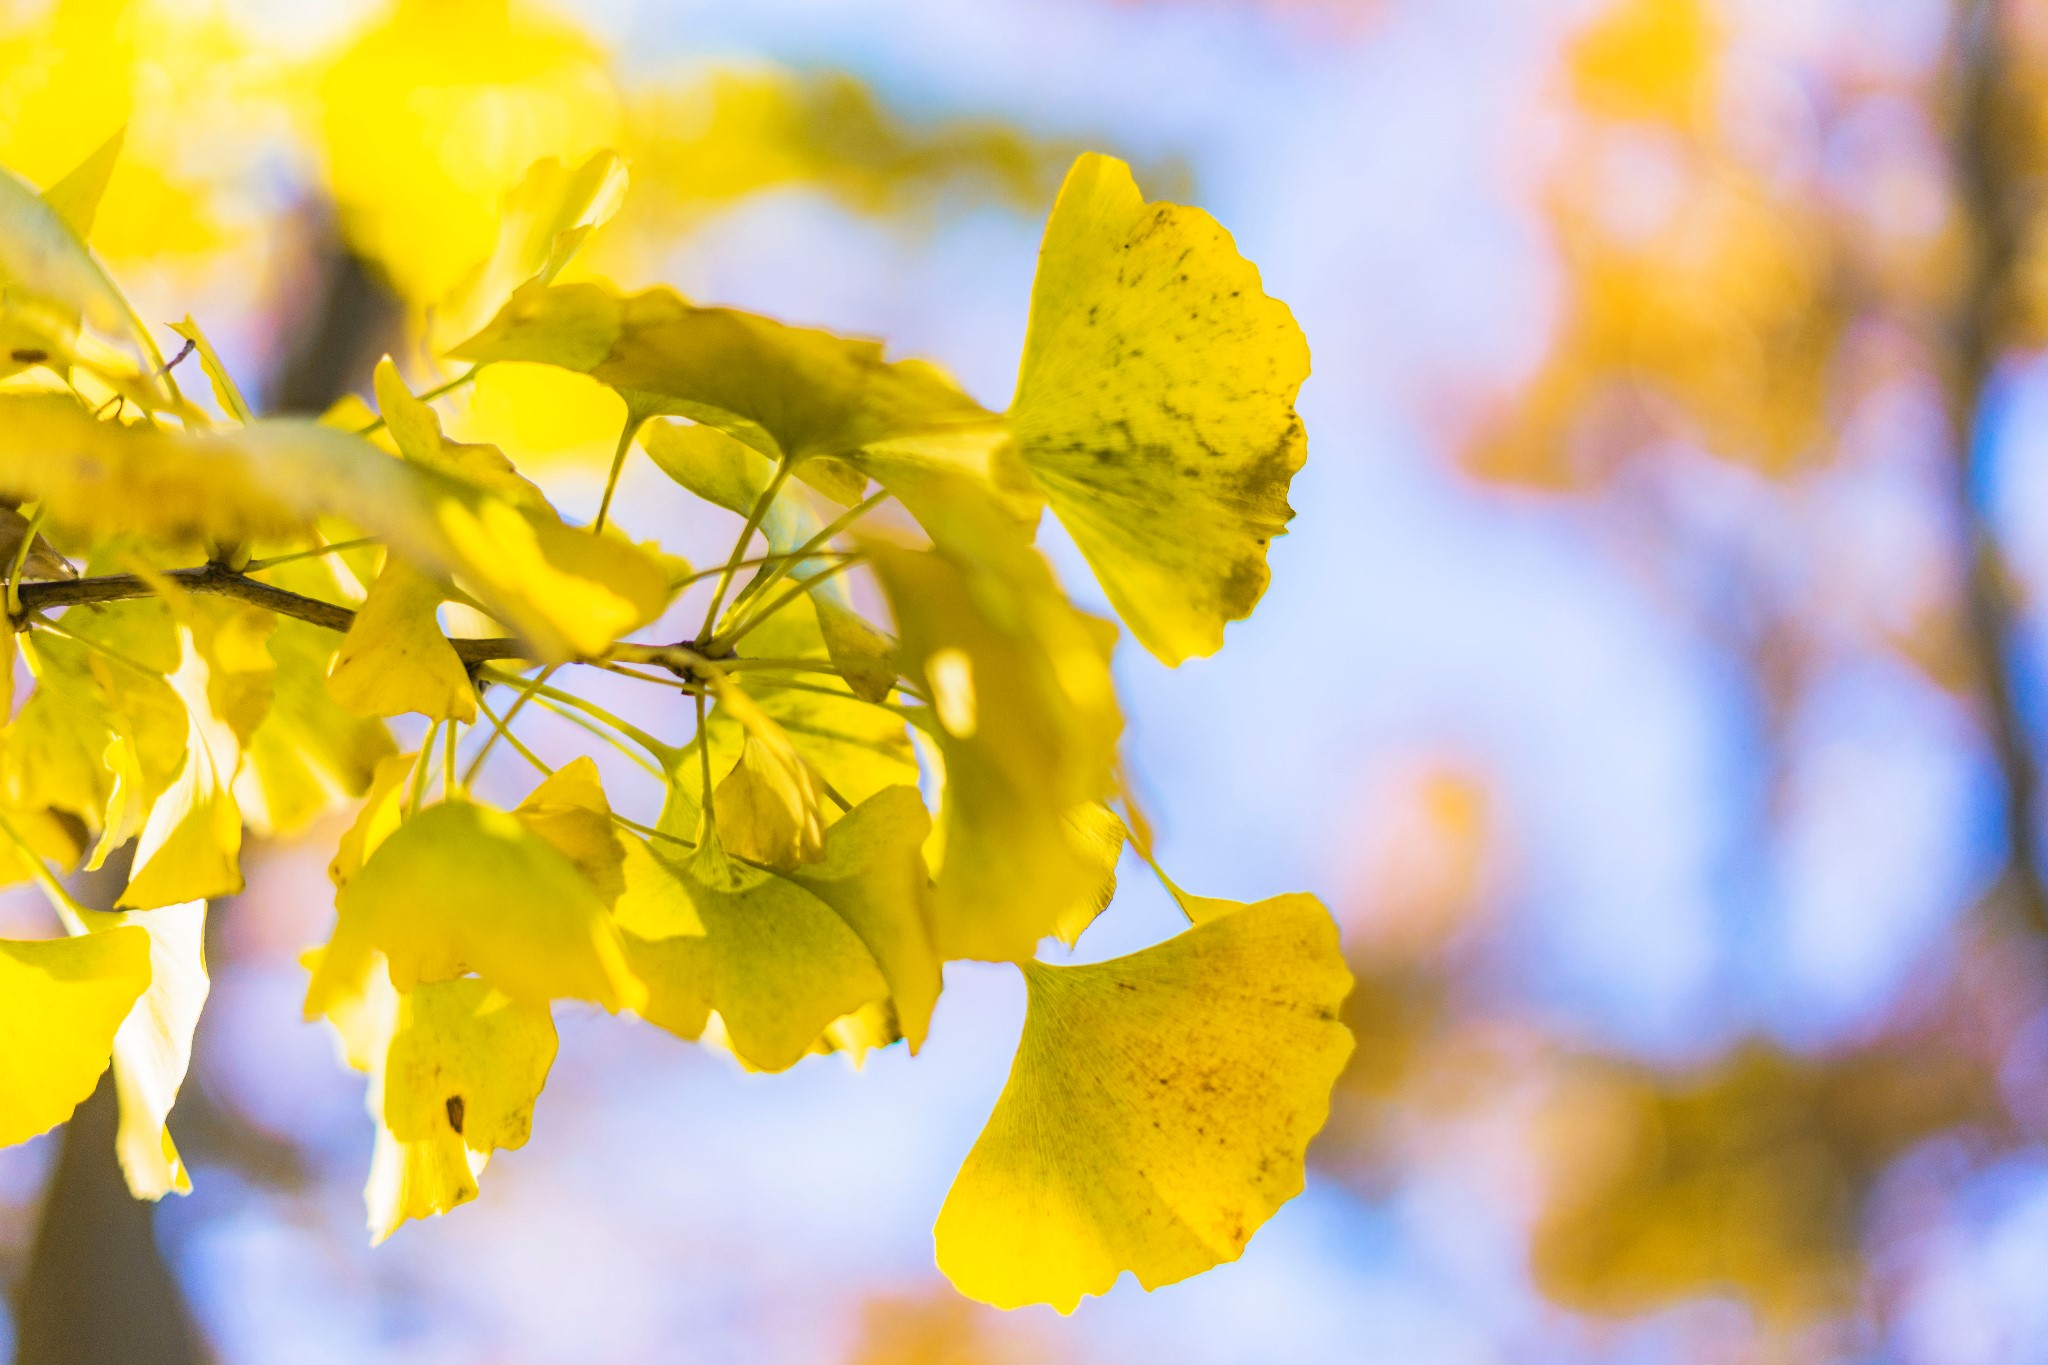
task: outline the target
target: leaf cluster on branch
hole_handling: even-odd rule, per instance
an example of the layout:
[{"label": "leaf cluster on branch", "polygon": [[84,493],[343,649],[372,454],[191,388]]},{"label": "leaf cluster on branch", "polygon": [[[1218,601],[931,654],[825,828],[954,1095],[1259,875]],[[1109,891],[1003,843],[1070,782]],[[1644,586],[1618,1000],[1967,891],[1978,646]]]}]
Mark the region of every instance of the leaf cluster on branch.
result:
[{"label": "leaf cluster on branch", "polygon": [[[1156,947],[1094,966],[1037,963],[1043,938],[1073,940],[1109,905],[1124,844],[1153,857],[1116,760],[1122,721],[1109,665],[1117,627],[1074,606],[1032,541],[1049,503],[1136,639],[1168,665],[1213,652],[1259,599],[1305,441],[1292,405],[1309,357],[1292,318],[1206,213],[1144,200],[1122,162],[1087,154],[1071,170],[1046,230],[1015,402],[992,412],[932,364],[887,358],[880,344],[560,275],[626,189],[616,157],[537,165],[507,201],[498,248],[435,315],[475,321],[449,381],[415,395],[388,358],[375,372],[376,410],[347,404],[321,421],[257,418],[196,322],[176,325],[225,418],[200,408],[85,244],[111,150],[43,194],[0,172],[0,528],[10,624],[33,684],[0,738],[0,874],[44,887],[73,937],[0,944],[0,1142],[19,1142],[65,1120],[111,1060],[121,1092],[123,1169],[140,1197],[190,1188],[166,1126],[207,986],[201,948],[206,901],[240,892],[243,835],[300,831],[332,807],[358,804],[330,865],[338,913],[331,941],[308,952],[307,1017],[329,1022],[367,1087],[377,1135],[367,1194],[372,1236],[471,1199],[492,1152],[523,1145],[555,1052],[554,1002],[580,1000],[726,1047],[744,1067],[777,1072],[813,1053],[924,1043],[949,959],[1019,963],[1030,1009],[1011,1079],[938,1218],[938,1262],[964,1292],[994,1303],[1074,1305],[1130,1270],[1149,1288],[1227,1261],[1302,1183],[1303,1157],[1351,1044],[1336,1012],[1350,984],[1327,912],[1306,895],[1241,905],[1175,893],[1191,927]],[[504,361],[586,373],[621,396],[627,414],[596,518],[575,524],[495,446],[447,440],[434,402]],[[612,509],[623,467],[639,457],[742,522],[737,540],[704,569],[619,530]],[[562,713],[654,775],[666,797],[650,822],[617,811],[589,754],[551,769],[518,734],[529,707]],[[573,680],[599,670],[661,690],[688,728],[660,736],[578,694]],[[134,840],[133,874],[112,913],[77,906],[58,876]],[[508,810],[475,795],[486,760],[534,769],[532,792]],[[389,720],[423,717],[425,739],[400,753]]]}]

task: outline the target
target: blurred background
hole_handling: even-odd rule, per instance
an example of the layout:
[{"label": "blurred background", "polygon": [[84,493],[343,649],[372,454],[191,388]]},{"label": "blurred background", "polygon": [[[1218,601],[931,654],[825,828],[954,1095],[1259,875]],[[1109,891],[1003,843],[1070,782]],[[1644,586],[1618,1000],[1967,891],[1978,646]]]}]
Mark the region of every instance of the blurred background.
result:
[{"label": "blurred background", "polygon": [[[575,269],[888,340],[948,366],[985,403],[1009,397],[1044,211],[1077,147],[1126,157],[1151,192],[1211,209],[1300,318],[1316,357],[1300,406],[1312,439],[1269,596],[1218,657],[1171,672],[1123,647],[1131,763],[1176,878],[1207,895],[1319,892],[1344,926],[1359,1046],[1300,1196],[1229,1266],[1148,1296],[1129,1281],[1067,1318],[968,1305],[932,1269],[931,1219],[1001,1084],[1024,1006],[1015,972],[956,963],[925,1054],[814,1059],[771,1078],[632,1022],[563,1010],[562,1051],[527,1147],[494,1160],[477,1203],[367,1248],[360,1203],[372,1128],[324,1030],[299,1023],[299,950],[331,925],[330,823],[252,852],[249,891],[214,914],[214,996],[174,1128],[197,1189],[150,1211],[121,1190],[103,1094],[64,1132],[0,1154],[0,1350],[27,1361],[416,1362],[1575,1362],[2048,1362],[2048,915],[2037,755],[2048,710],[2038,606],[2048,582],[2048,218],[2048,16],[2019,0],[605,0],[592,3],[0,0],[0,162],[46,185],[127,124],[94,244],[152,323],[195,314],[269,410],[323,411],[392,350],[421,388],[436,377],[427,312],[491,246],[499,199],[535,159],[619,147],[633,174],[626,207]],[[495,440],[587,515],[618,423],[615,401],[578,376],[504,365],[448,406],[456,435]],[[642,461],[621,499],[629,529],[724,548],[731,520],[685,501]],[[1123,896],[1077,952],[1107,958],[1173,932],[1166,900],[1130,865]],[[1100,594],[1049,522],[1047,548],[1084,602]],[[543,753],[575,752],[581,733],[535,720]],[[0,920],[44,913],[12,892]]]}]

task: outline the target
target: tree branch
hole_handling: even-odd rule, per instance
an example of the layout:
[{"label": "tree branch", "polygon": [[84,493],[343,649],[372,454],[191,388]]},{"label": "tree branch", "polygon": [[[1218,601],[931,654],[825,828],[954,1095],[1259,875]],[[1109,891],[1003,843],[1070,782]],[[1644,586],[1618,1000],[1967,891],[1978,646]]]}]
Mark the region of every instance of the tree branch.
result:
[{"label": "tree branch", "polygon": [[2048,935],[2048,900],[2040,832],[2039,766],[2016,695],[2017,614],[1992,516],[1988,465],[1993,453],[1987,398],[2005,341],[2010,309],[2010,287],[2031,206],[2020,201],[2008,156],[2012,134],[2000,0],[1968,0],[1956,17],[1954,154],[1963,222],[1969,237],[1970,275],[1954,318],[1944,382],[1946,411],[1955,455],[1953,492],[1963,553],[1966,624],[1987,729],[2001,779],[2008,847],[2003,879],[2022,921],[2036,933]]},{"label": "tree branch", "polygon": [[[355,620],[355,612],[347,607],[298,594],[245,576],[214,563],[202,567],[167,570],[162,577],[193,593],[226,596],[339,633],[345,633]],[[75,579],[24,583],[20,590],[21,607],[26,613],[59,606],[85,605],[146,598],[157,594],[151,581],[138,575],[122,574]],[[531,653],[518,639],[502,638],[451,638],[450,643],[467,667],[493,661],[527,659]]]}]

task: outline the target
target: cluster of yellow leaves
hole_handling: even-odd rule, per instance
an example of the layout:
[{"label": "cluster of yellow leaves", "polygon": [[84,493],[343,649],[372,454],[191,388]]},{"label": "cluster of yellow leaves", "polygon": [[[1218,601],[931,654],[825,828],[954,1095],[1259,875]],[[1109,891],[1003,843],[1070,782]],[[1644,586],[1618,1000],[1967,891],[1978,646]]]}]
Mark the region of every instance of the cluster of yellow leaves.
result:
[{"label": "cluster of yellow leaves", "polygon": [[1562,314],[1549,353],[1516,401],[1488,422],[1466,457],[1486,476],[1560,489],[1598,483],[1640,446],[1673,434],[1771,474],[1784,474],[1821,455],[1838,356],[1852,313],[1840,243],[1826,205],[1787,189],[1747,160],[1720,110],[1723,38],[1711,0],[1616,0],[1576,39],[1567,59],[1571,97],[1577,106],[1571,155],[1559,158],[1543,197],[1564,273]]},{"label": "cluster of yellow leaves", "polygon": [[[1292,405],[1308,356],[1291,318],[1207,214],[1143,200],[1123,163],[1090,154],[1076,163],[1047,228],[1017,396],[1007,413],[984,408],[932,364],[888,358],[880,345],[681,299],[555,278],[620,202],[624,170],[599,150],[576,164],[537,164],[513,188],[484,263],[448,289],[446,321],[486,320],[448,353],[478,367],[542,364],[616,392],[625,433],[684,488],[746,521],[698,636],[668,647],[626,641],[668,612],[689,568],[604,526],[573,526],[496,445],[453,440],[388,359],[375,373],[376,421],[284,422],[255,417],[195,323],[182,323],[228,424],[186,403],[79,235],[102,171],[0,202],[0,240],[48,247],[0,255],[9,295],[56,319],[0,408],[0,496],[34,508],[15,545],[69,574],[68,548],[123,599],[30,618],[23,645],[37,682],[0,746],[7,796],[39,838],[97,836],[92,860],[137,841],[121,916],[66,909],[85,946],[8,945],[42,985],[0,1029],[71,1012],[78,1051],[0,1095],[24,1136],[62,1118],[112,1056],[124,1099],[123,1158],[138,1193],[185,1187],[164,1125],[205,988],[197,941],[205,899],[239,891],[242,829],[290,827],[340,798],[365,798],[331,865],[338,916],[332,939],[310,955],[306,1014],[334,1025],[378,1127],[367,1200],[374,1237],[472,1198],[491,1153],[525,1143],[555,1049],[554,1002],[583,1001],[723,1046],[753,1070],[927,1038],[947,959],[1018,962],[1033,1002],[1010,1085],[939,1219],[939,1262],[965,1291],[992,1302],[1074,1304],[1129,1271],[1155,1286],[1229,1259],[1302,1181],[1303,1155],[1351,1042],[1336,1014],[1349,983],[1327,912],[1305,895],[1246,905],[1181,897],[1193,928],[1158,947],[1094,967],[1037,964],[1042,939],[1074,940],[1110,901],[1126,829],[1117,813],[1114,625],[1076,609],[1031,541],[1045,505],[1068,525],[1126,624],[1165,663],[1213,652],[1260,596],[1304,443]],[[542,686],[483,666],[613,662],[667,667],[705,719],[686,745],[613,723],[661,775],[667,803],[652,827],[616,813],[588,756],[553,771],[513,810],[479,800],[455,771],[456,727],[478,723],[481,685]],[[402,6],[394,23],[454,38],[499,10]],[[127,371],[88,355],[76,318],[140,340]],[[397,756],[382,719],[423,716],[448,743]],[[577,83],[575,55],[535,30],[535,80]],[[451,639],[440,618],[447,603],[486,615],[503,637]],[[864,617],[839,575],[867,571],[894,629]],[[17,871],[56,888],[38,845],[21,835]],[[84,375],[118,400],[95,412],[76,393]],[[743,582],[736,571],[758,530],[769,550]],[[886,499],[904,516],[855,526]]]}]

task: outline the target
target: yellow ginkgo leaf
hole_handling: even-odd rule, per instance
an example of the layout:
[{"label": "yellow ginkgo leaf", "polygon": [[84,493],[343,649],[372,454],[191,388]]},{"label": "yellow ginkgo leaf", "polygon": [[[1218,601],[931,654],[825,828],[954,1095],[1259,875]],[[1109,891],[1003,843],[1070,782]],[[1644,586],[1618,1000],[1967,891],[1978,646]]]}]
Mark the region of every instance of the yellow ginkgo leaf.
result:
[{"label": "yellow ginkgo leaf", "polygon": [[43,192],[42,199],[57,215],[81,243],[89,241],[101,201],[123,147],[127,130],[125,123],[79,164]]},{"label": "yellow ginkgo leaf", "polygon": [[1114,750],[1121,723],[1108,667],[1114,629],[1070,606],[1041,558],[1000,514],[984,506],[981,517],[960,521],[945,545],[925,552],[875,540],[866,547],[902,633],[901,662],[933,701],[920,723],[935,742],[946,772],[940,816],[943,853],[934,902],[934,932],[942,956],[1026,961],[1072,905],[1095,893],[1101,882],[1100,856],[1089,851],[1068,819],[1068,812],[1111,791]]},{"label": "yellow ginkgo leaf", "polygon": [[1123,823],[1116,814],[1101,802],[1089,802],[1067,812],[1066,820],[1074,836],[1073,843],[1092,860],[1098,871],[1098,880],[1088,893],[1068,907],[1055,923],[1054,934],[1069,947],[1073,947],[1081,935],[1111,903],[1117,888],[1116,868],[1127,835]]},{"label": "yellow ginkgo leaf", "polygon": [[514,505],[551,514],[545,495],[536,485],[518,474],[511,461],[493,446],[452,442],[444,437],[439,416],[429,404],[412,395],[388,354],[376,365],[372,379],[378,407],[392,439],[406,460],[490,492]]},{"label": "yellow ginkgo leaf", "polygon": [[946,1200],[935,1229],[938,1265],[963,1294],[1006,1308],[1041,1302],[1070,1313],[1084,1295],[1105,1293],[1126,1269],[1148,1290],[1237,1258],[1254,1231],[1303,1186],[1305,1147],[1327,1116],[1330,1091],[1353,1046],[1337,1011],[1351,984],[1328,912],[1311,896],[1291,895],[1236,908],[1157,946],[1113,961],[1069,968],[1025,963],[1029,1006],[1022,1040],[1003,1094]]},{"label": "yellow ginkgo leaf", "polygon": [[356,818],[342,835],[328,869],[330,879],[338,890],[354,877],[368,858],[402,824],[403,798],[407,782],[412,777],[419,755],[415,752],[387,756],[378,762]]},{"label": "yellow ginkgo leaf", "polygon": [[554,1060],[558,1040],[546,1005],[516,1002],[475,977],[439,983],[423,983],[397,996],[395,1026],[373,1089],[380,1093],[379,1128],[366,1195],[373,1244],[384,1240],[405,1220],[438,1214],[476,1197],[477,1179],[494,1150],[523,1147],[530,1134],[533,1108]]},{"label": "yellow ginkgo leaf", "polygon": [[895,1019],[913,1054],[921,1047],[942,985],[940,961],[932,945],[928,919],[929,877],[921,851],[930,831],[930,818],[915,787],[889,787],[856,806],[827,831],[822,859],[791,874],[789,878],[825,902],[858,934],[879,967],[895,1006]]},{"label": "yellow ginkgo leaf", "polygon": [[232,727],[216,713],[209,690],[212,673],[195,643],[192,628],[180,626],[184,657],[169,681],[187,709],[188,737],[184,769],[154,802],[138,837],[130,880],[116,904],[120,909],[145,909],[236,894],[244,888],[239,859],[242,836],[242,818],[232,790],[240,762],[240,747]]},{"label": "yellow ginkgo leaf", "polygon": [[227,599],[179,596],[170,598],[176,619],[190,630],[193,645],[206,667],[206,697],[209,710],[228,727],[239,750],[269,712],[274,695],[276,664],[267,646],[281,618],[265,609]]},{"label": "yellow ginkgo leaf", "polygon": [[202,370],[222,411],[236,421],[245,425],[256,420],[253,411],[207,336],[189,313],[181,322],[170,324],[171,330],[192,345]]},{"label": "yellow ginkgo leaf", "polygon": [[1264,294],[1256,268],[1238,254],[1228,233],[1201,210],[1144,200],[1123,162],[1093,153],[1078,158],[1059,196],[1044,237],[1016,395],[1010,413],[1023,458],[1124,620],[1147,648],[1169,665],[1220,649],[1225,623],[1248,615],[1268,584],[1267,546],[1292,517],[1287,485],[1305,459],[1305,436],[1292,402],[1310,367],[1307,346],[1286,305]]},{"label": "yellow ginkgo leaf", "polygon": [[853,693],[867,702],[885,701],[898,679],[893,641],[849,607],[822,594],[812,598],[820,632],[830,658]]},{"label": "yellow ginkgo leaf", "polygon": [[64,1122],[91,1092],[108,1064],[117,1031],[151,980],[150,941],[144,930],[130,926],[80,938],[34,941],[0,941],[0,1147],[22,1142]]},{"label": "yellow ginkgo leaf", "polygon": [[[244,763],[233,790],[247,826],[265,837],[299,833],[320,816],[367,791],[379,763],[394,753],[395,743],[382,721],[351,715],[332,698],[326,678],[339,641],[331,631],[295,619],[281,619],[268,645],[276,668],[271,708],[244,748]],[[293,588],[294,570],[306,570],[303,591],[319,596],[319,577],[331,577],[331,566],[309,559],[272,572]]]},{"label": "yellow ginkgo leaf", "polygon": [[15,341],[42,342],[67,352],[70,363],[82,361],[80,323],[124,352],[116,368],[94,367],[138,397],[167,403],[171,396],[157,370],[163,361],[127,302],[67,220],[63,205],[51,205],[13,172],[0,167],[0,285],[4,285],[8,303],[3,330],[13,351]]},{"label": "yellow ginkgo leaf", "polygon": [[847,456],[875,443],[964,427],[987,429],[1000,423],[936,367],[920,361],[888,361],[879,343],[786,324],[728,308],[696,307],[665,288],[624,297],[591,282],[552,286],[530,285],[519,290],[486,328],[451,352],[460,359],[538,361],[590,374],[608,385],[659,400],[659,410],[724,430],[772,459]]},{"label": "yellow ginkgo leaf", "polygon": [[206,904],[199,901],[130,914],[63,910],[66,926],[75,934],[103,934],[134,925],[148,934],[150,982],[114,1036],[112,1058],[120,1116],[115,1148],[129,1189],[134,1198],[155,1201],[170,1193],[190,1193],[191,1180],[166,1125],[190,1065],[193,1036],[210,989],[204,951]]},{"label": "yellow ginkgo leaf", "polygon": [[[632,543],[568,526],[543,505],[509,501],[479,480],[479,466],[457,460],[446,472],[419,462],[391,458],[360,438],[311,421],[265,420],[234,430],[192,435],[98,419],[68,395],[0,394],[0,497],[38,501],[57,525],[94,535],[132,534],[155,543],[248,542],[304,536],[325,516],[339,517],[435,575],[455,577],[490,613],[523,635],[540,662],[597,654],[622,635],[659,615],[669,601],[669,574],[654,556]],[[444,444],[444,453],[489,450]]]},{"label": "yellow ginkgo leaf", "polygon": [[726,681],[719,686],[720,709],[739,724],[746,734],[739,758],[714,794],[714,810],[722,843],[736,855],[786,872],[822,856],[825,800],[817,778],[789,736],[747,693]]},{"label": "yellow ginkgo leaf", "polygon": [[570,861],[512,814],[454,800],[424,809],[383,840],[339,890],[336,932],[314,976],[306,1004],[308,1018],[324,1013],[361,978],[364,963],[377,951],[387,956],[392,983],[403,993],[419,982],[449,981],[472,971],[515,999],[535,1004],[558,998],[588,999],[614,1011],[638,1005],[642,991],[625,964],[618,933],[597,892]]},{"label": "yellow ginkgo leaf", "polygon": [[[917,783],[920,772],[902,715],[861,701],[844,683],[821,675],[801,691],[759,682],[750,687],[745,672],[730,676],[726,690],[746,693],[759,713],[770,719],[817,778],[854,806],[888,786]],[[818,597],[807,593],[775,613],[747,636],[748,652],[774,658],[815,658],[822,666],[830,662],[814,609]],[[671,784],[670,812],[662,828],[688,838],[697,820],[698,757],[694,740],[680,758],[677,777]],[[722,703],[711,712],[707,730],[713,772],[728,772],[741,756],[746,730],[735,712]]]},{"label": "yellow ginkgo leaf", "polygon": [[[653,854],[654,863],[677,881],[703,928],[701,936],[682,932],[651,941],[633,935],[626,940],[633,965],[648,989],[643,1018],[692,1041],[703,1033],[710,1010],[718,1011],[734,1053],[751,1066],[768,1071],[784,1070],[802,1058],[832,1021],[889,992],[862,940],[830,906],[795,882],[731,860],[713,839],[707,840],[687,862],[671,863],[663,852]],[[642,906],[633,907],[636,918],[647,914]]]},{"label": "yellow ginkgo leaf", "polygon": [[475,721],[476,693],[461,660],[439,626],[437,612],[447,590],[401,558],[388,557],[334,657],[327,684],[335,702],[354,715],[387,717],[413,711],[434,720]]},{"label": "yellow ginkgo leaf", "polygon": [[541,157],[579,162],[616,140],[618,107],[604,52],[586,33],[541,6],[493,0],[435,0],[387,6],[323,72],[317,91],[329,187],[353,247],[379,264],[405,298],[423,307],[443,300],[493,252],[507,200]]},{"label": "yellow ginkgo leaf", "polygon": [[476,332],[518,287],[537,278],[543,282],[554,280],[593,232],[615,214],[627,190],[627,168],[615,153],[602,149],[571,168],[550,155],[531,164],[521,182],[504,196],[497,241],[490,257],[432,313],[432,343],[437,351]]},{"label": "yellow ginkgo leaf", "polygon": [[556,848],[575,865],[608,907],[625,890],[624,849],[593,759],[583,754],[542,781],[513,812],[527,828]]}]

